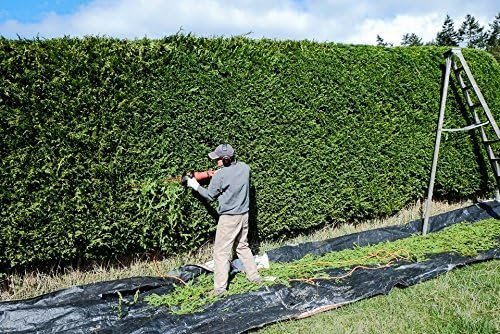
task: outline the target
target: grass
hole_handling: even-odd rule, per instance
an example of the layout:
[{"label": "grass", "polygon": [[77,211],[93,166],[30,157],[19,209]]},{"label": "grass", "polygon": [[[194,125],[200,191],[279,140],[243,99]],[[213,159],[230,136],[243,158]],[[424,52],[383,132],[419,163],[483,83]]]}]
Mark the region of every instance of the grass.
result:
[{"label": "grass", "polygon": [[500,327],[500,260],[496,260],[477,264],[452,271],[437,278],[405,289],[394,289],[386,296],[379,296],[361,301],[305,319],[280,322],[251,333],[262,334],[295,333],[299,334],[313,333],[317,334],[330,333],[361,333],[365,334],[376,333],[433,333],[437,334],[474,333],[500,333]]},{"label": "grass", "polygon": [[[299,280],[312,284],[318,279],[325,278],[324,270],[331,268],[351,268],[355,266],[363,266],[386,265],[402,260],[419,262],[424,260],[428,255],[449,252],[465,255],[475,255],[479,251],[491,249],[497,246],[500,235],[500,224],[497,220],[492,218],[472,224],[464,223],[458,224],[427,236],[416,235],[411,237],[390,242],[385,242],[369,246],[328,253],[321,256],[308,255],[291,263],[272,263],[269,269],[261,271],[261,275],[277,278],[272,282],[265,282],[269,285],[278,283],[285,284]],[[164,295],[153,294],[145,298],[147,302],[155,306],[165,305],[175,314],[186,314],[202,310],[204,306],[218,299],[208,294],[213,287],[213,277],[209,275],[203,275],[196,280],[186,285],[179,284],[172,293]],[[246,293],[259,287],[249,281],[241,274],[234,277],[228,290],[228,295]]]},{"label": "grass", "polygon": [[[173,269],[187,263],[204,263],[211,259],[212,245],[207,243],[194,252],[179,254],[160,260],[145,260],[138,258],[123,264],[117,261],[108,264],[98,263],[84,267],[69,267],[62,270],[55,270],[49,273],[36,271],[12,273],[9,276],[6,284],[0,284],[0,301],[29,298],[72,286],[139,276],[161,276]],[[345,224],[338,226],[327,226],[322,229],[290,239],[271,242],[263,242],[260,246],[260,253],[288,244],[296,244],[309,241],[321,240],[380,227],[404,224],[422,216],[422,203],[418,202],[392,216],[382,219],[376,219],[362,223],[354,224]],[[467,202],[455,203],[437,202],[433,204],[433,215],[473,204],[469,201]]]}]

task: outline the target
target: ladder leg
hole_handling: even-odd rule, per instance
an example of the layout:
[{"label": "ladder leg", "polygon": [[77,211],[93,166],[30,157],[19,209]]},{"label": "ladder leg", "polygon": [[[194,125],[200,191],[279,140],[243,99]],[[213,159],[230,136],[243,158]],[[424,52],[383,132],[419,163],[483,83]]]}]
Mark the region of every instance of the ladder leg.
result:
[{"label": "ladder leg", "polygon": [[[471,87],[478,98],[484,110],[484,112],[498,139],[500,139],[500,130],[483,97],[479,88],[476,83],[460,50],[459,49],[452,52],[457,55],[462,66],[465,71]],[[489,161],[494,173],[496,182],[495,197],[495,201],[500,202],[500,167],[498,161],[492,148],[487,141],[489,141],[486,135],[485,129],[481,126],[481,137],[488,156]],[[475,109],[472,107],[474,104],[468,91],[463,89],[462,91],[468,106],[472,112],[475,124],[479,124],[481,121]],[[452,68],[454,71],[457,82],[459,83],[460,87],[465,87],[466,84],[452,59]]]},{"label": "ladder leg", "polygon": [[429,182],[428,193],[426,202],[422,234],[426,235],[429,229],[429,219],[431,208],[434,184],[436,173],[438,157],[443,125],[444,121],[444,117],[450,73],[451,63],[451,56],[446,57],[446,65],[445,74],[441,98],[439,115],[437,132],[436,135],[434,152],[430,178]]},{"label": "ladder leg", "polygon": [[484,97],[479,89],[477,84],[463,55],[459,49],[454,49],[454,52],[457,56],[462,66],[465,71],[469,81],[470,82],[475,93],[479,101],[479,102],[483,109],[485,114],[493,129],[497,137],[500,138],[500,129],[497,124],[484,98]]}]

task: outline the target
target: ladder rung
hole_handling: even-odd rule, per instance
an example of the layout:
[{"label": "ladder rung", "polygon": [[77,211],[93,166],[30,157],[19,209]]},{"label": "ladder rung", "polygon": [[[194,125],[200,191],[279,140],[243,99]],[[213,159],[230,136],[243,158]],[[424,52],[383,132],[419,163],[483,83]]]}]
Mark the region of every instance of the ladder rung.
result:
[{"label": "ladder rung", "polygon": [[474,109],[478,107],[482,107],[481,103],[476,103],[468,106],[472,109]]},{"label": "ladder rung", "polygon": [[473,88],[473,86],[471,85],[467,85],[460,88],[463,90],[467,90],[471,88]]},{"label": "ladder rung", "polygon": [[490,144],[498,142],[500,142],[500,139],[494,139],[490,140],[484,140],[483,142],[486,144]]},{"label": "ladder rung", "polygon": [[477,124],[473,124],[462,128],[448,129],[442,129],[443,132],[454,132],[465,131],[469,131],[479,127],[485,126],[486,125],[490,123],[488,121],[483,123]]},{"label": "ladder rung", "polygon": [[463,69],[464,71],[464,67],[462,66],[460,66],[456,68],[455,67],[454,71],[457,72],[457,73],[462,71]]}]

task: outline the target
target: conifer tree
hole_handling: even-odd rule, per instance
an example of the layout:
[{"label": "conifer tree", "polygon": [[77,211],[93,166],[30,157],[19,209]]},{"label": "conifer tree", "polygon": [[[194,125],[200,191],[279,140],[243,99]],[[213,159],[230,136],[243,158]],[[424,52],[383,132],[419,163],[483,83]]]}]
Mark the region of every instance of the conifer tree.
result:
[{"label": "conifer tree", "polygon": [[403,36],[401,44],[403,46],[419,46],[423,45],[422,40],[422,38],[418,37],[419,36],[414,33],[408,33],[404,35]]},{"label": "conifer tree", "polygon": [[483,31],[485,27],[481,27],[478,21],[474,17],[469,14],[467,14],[463,23],[458,31],[461,41],[465,42],[465,46],[471,48],[485,48],[486,44],[486,35]]},{"label": "conifer tree", "polygon": [[441,31],[437,33],[436,40],[436,45],[441,46],[458,46],[460,41],[460,37],[458,33],[454,28],[454,23],[452,19],[447,15],[443,24]]},{"label": "conifer tree", "polygon": [[499,12],[492,23],[490,23],[490,28],[487,35],[486,46],[487,51],[493,54],[493,55],[500,63],[500,12]]},{"label": "conifer tree", "polygon": [[495,44],[495,42],[499,43],[500,35],[500,12],[499,12],[492,23],[490,23],[490,29],[488,32],[487,44],[490,45]]},{"label": "conifer tree", "polygon": [[376,40],[377,42],[377,46],[383,46],[385,47],[392,46],[392,44],[387,42],[385,42],[385,41],[381,36],[377,34]]}]

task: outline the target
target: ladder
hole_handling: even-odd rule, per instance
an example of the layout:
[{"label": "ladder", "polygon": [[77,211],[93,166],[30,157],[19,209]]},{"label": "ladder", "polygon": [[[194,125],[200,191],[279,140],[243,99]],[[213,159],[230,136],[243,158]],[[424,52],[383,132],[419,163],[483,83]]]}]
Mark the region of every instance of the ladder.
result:
[{"label": "ladder", "polygon": [[[492,144],[500,141],[500,130],[478,86],[462,53],[460,48],[453,48],[444,54],[446,60],[445,75],[442,89],[438,122],[430,180],[429,179],[428,195],[426,201],[422,235],[426,235],[429,229],[429,222],[434,184],[436,173],[437,163],[442,132],[447,132],[468,131],[480,128],[481,138],[487,153],[489,161],[494,173],[497,185],[495,196],[496,201],[500,201],[500,170],[499,163],[500,159],[495,154],[492,148]],[[449,129],[443,128],[445,107],[451,71],[453,71],[456,80],[463,94],[469,110],[472,114],[473,124],[462,128],[454,129]],[[485,129],[486,126],[491,126],[494,133],[494,138],[488,138]],[[486,120],[482,121],[478,112],[482,108],[482,117],[486,116]],[[455,59],[458,59],[458,65]]]}]

